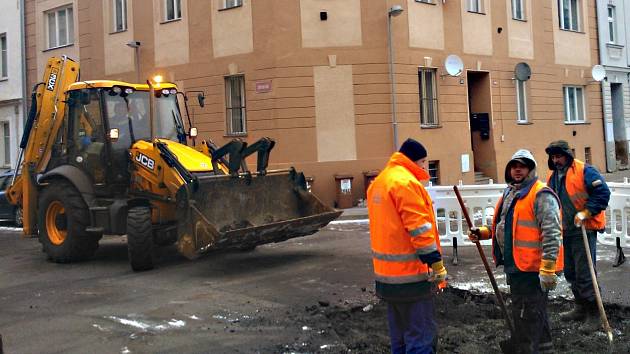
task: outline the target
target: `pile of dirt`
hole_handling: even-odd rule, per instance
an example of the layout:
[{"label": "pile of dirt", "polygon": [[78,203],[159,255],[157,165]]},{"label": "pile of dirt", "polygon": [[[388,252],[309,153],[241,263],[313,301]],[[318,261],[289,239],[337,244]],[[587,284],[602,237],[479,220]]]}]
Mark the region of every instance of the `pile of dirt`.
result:
[{"label": "pile of dirt", "polygon": [[[389,338],[386,317],[386,304],[375,299],[373,304],[349,304],[330,306],[326,303],[315,304],[299,311],[288,313],[286,319],[287,323],[300,323],[303,327],[292,343],[287,343],[274,347],[273,352],[296,353],[389,353]],[[448,288],[436,298],[437,320],[439,324],[439,353],[500,353],[499,342],[507,337],[507,332],[500,308],[496,304],[494,295],[478,294],[452,288]],[[571,303],[563,299],[550,300],[548,310],[550,317],[554,340],[554,346],[557,353],[605,353],[609,351],[606,335],[602,331],[585,335],[579,331],[577,323],[562,323],[559,319],[559,313],[571,309]],[[610,352],[615,353],[630,353],[630,308],[611,305],[605,308],[614,331],[614,346]]]}]

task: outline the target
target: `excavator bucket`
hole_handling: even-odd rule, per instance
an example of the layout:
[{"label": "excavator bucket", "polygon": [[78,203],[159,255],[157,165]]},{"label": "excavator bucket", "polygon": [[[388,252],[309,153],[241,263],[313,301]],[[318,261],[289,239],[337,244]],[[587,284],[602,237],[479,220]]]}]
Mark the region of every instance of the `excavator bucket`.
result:
[{"label": "excavator bucket", "polygon": [[177,196],[178,208],[178,251],[188,258],[192,259],[207,251],[232,248],[241,249],[251,249],[258,245],[282,241],[292,238],[313,234],[343,213],[327,206],[307,190],[303,174],[290,170],[282,171],[270,171],[263,175],[255,174],[228,175],[199,177],[195,191],[181,189]]}]

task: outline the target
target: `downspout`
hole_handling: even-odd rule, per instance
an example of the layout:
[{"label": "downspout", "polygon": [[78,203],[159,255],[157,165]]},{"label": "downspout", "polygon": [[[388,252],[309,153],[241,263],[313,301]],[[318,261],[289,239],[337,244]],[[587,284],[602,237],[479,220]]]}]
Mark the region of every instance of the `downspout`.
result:
[{"label": "downspout", "polygon": [[22,111],[15,125],[16,126],[15,131],[16,143],[18,146],[18,150],[20,150],[19,157],[17,157],[15,169],[16,173],[19,170],[22,150],[19,147],[21,137],[19,133],[23,133],[24,129],[24,125],[26,121],[25,117],[27,110],[27,99],[28,95],[27,88],[27,66],[26,62],[25,21],[25,0],[19,0],[20,32],[20,36],[21,56],[22,60],[21,67],[21,85],[22,95],[21,99],[22,107]]}]

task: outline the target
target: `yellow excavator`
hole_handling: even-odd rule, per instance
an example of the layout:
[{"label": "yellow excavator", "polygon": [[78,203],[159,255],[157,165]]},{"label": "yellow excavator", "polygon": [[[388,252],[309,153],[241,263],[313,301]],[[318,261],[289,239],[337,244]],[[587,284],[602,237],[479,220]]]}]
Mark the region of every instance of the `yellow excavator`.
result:
[{"label": "yellow excavator", "polygon": [[[134,272],[154,268],[153,247],[175,243],[179,252],[191,260],[208,251],[220,249],[252,249],[259,245],[312,234],[339,216],[341,212],[328,207],[307,190],[304,175],[294,169],[268,170],[269,154],[275,143],[266,137],[250,145],[237,139],[219,148],[208,139],[197,146],[187,146],[197,136],[197,130],[189,123],[186,128],[180,112],[178,95],[185,97],[174,84],[148,80],[145,85],[105,80],[79,81],[79,64],[66,57],[48,59],[43,81],[34,87],[31,106],[21,142],[18,164],[6,194],[10,202],[23,208],[24,236],[38,237],[49,260],[61,263],[85,260],[93,256],[103,235],[127,235],[129,261]],[[246,157],[257,153],[255,172],[247,168]],[[203,106],[203,96],[199,95],[199,103]]]}]

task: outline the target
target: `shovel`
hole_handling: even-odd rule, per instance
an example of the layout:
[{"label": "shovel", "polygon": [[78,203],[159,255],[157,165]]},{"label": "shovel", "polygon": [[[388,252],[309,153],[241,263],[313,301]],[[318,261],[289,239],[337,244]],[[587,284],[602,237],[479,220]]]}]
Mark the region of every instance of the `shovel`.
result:
[{"label": "shovel", "polygon": [[610,344],[612,344],[613,338],[612,330],[610,326],[604,309],[598,284],[593,264],[591,257],[591,253],[587,235],[584,225],[581,225],[582,235],[583,241],[586,253],[593,286],[595,293],[596,297],[596,301],[598,308],[602,325],[605,330],[606,330],[608,338]]},{"label": "shovel", "polygon": [[[505,303],[499,290],[495,278],[491,269],[488,263],[484,252],[479,241],[475,242],[476,246],[485,268],[502,311],[507,326],[510,332],[510,337],[513,337],[514,329],[512,321],[508,313]],[[463,200],[460,194],[457,186],[453,186],[454,191],[456,195],[461,208],[463,214],[470,230],[473,226],[473,224],[469,216]]]}]

